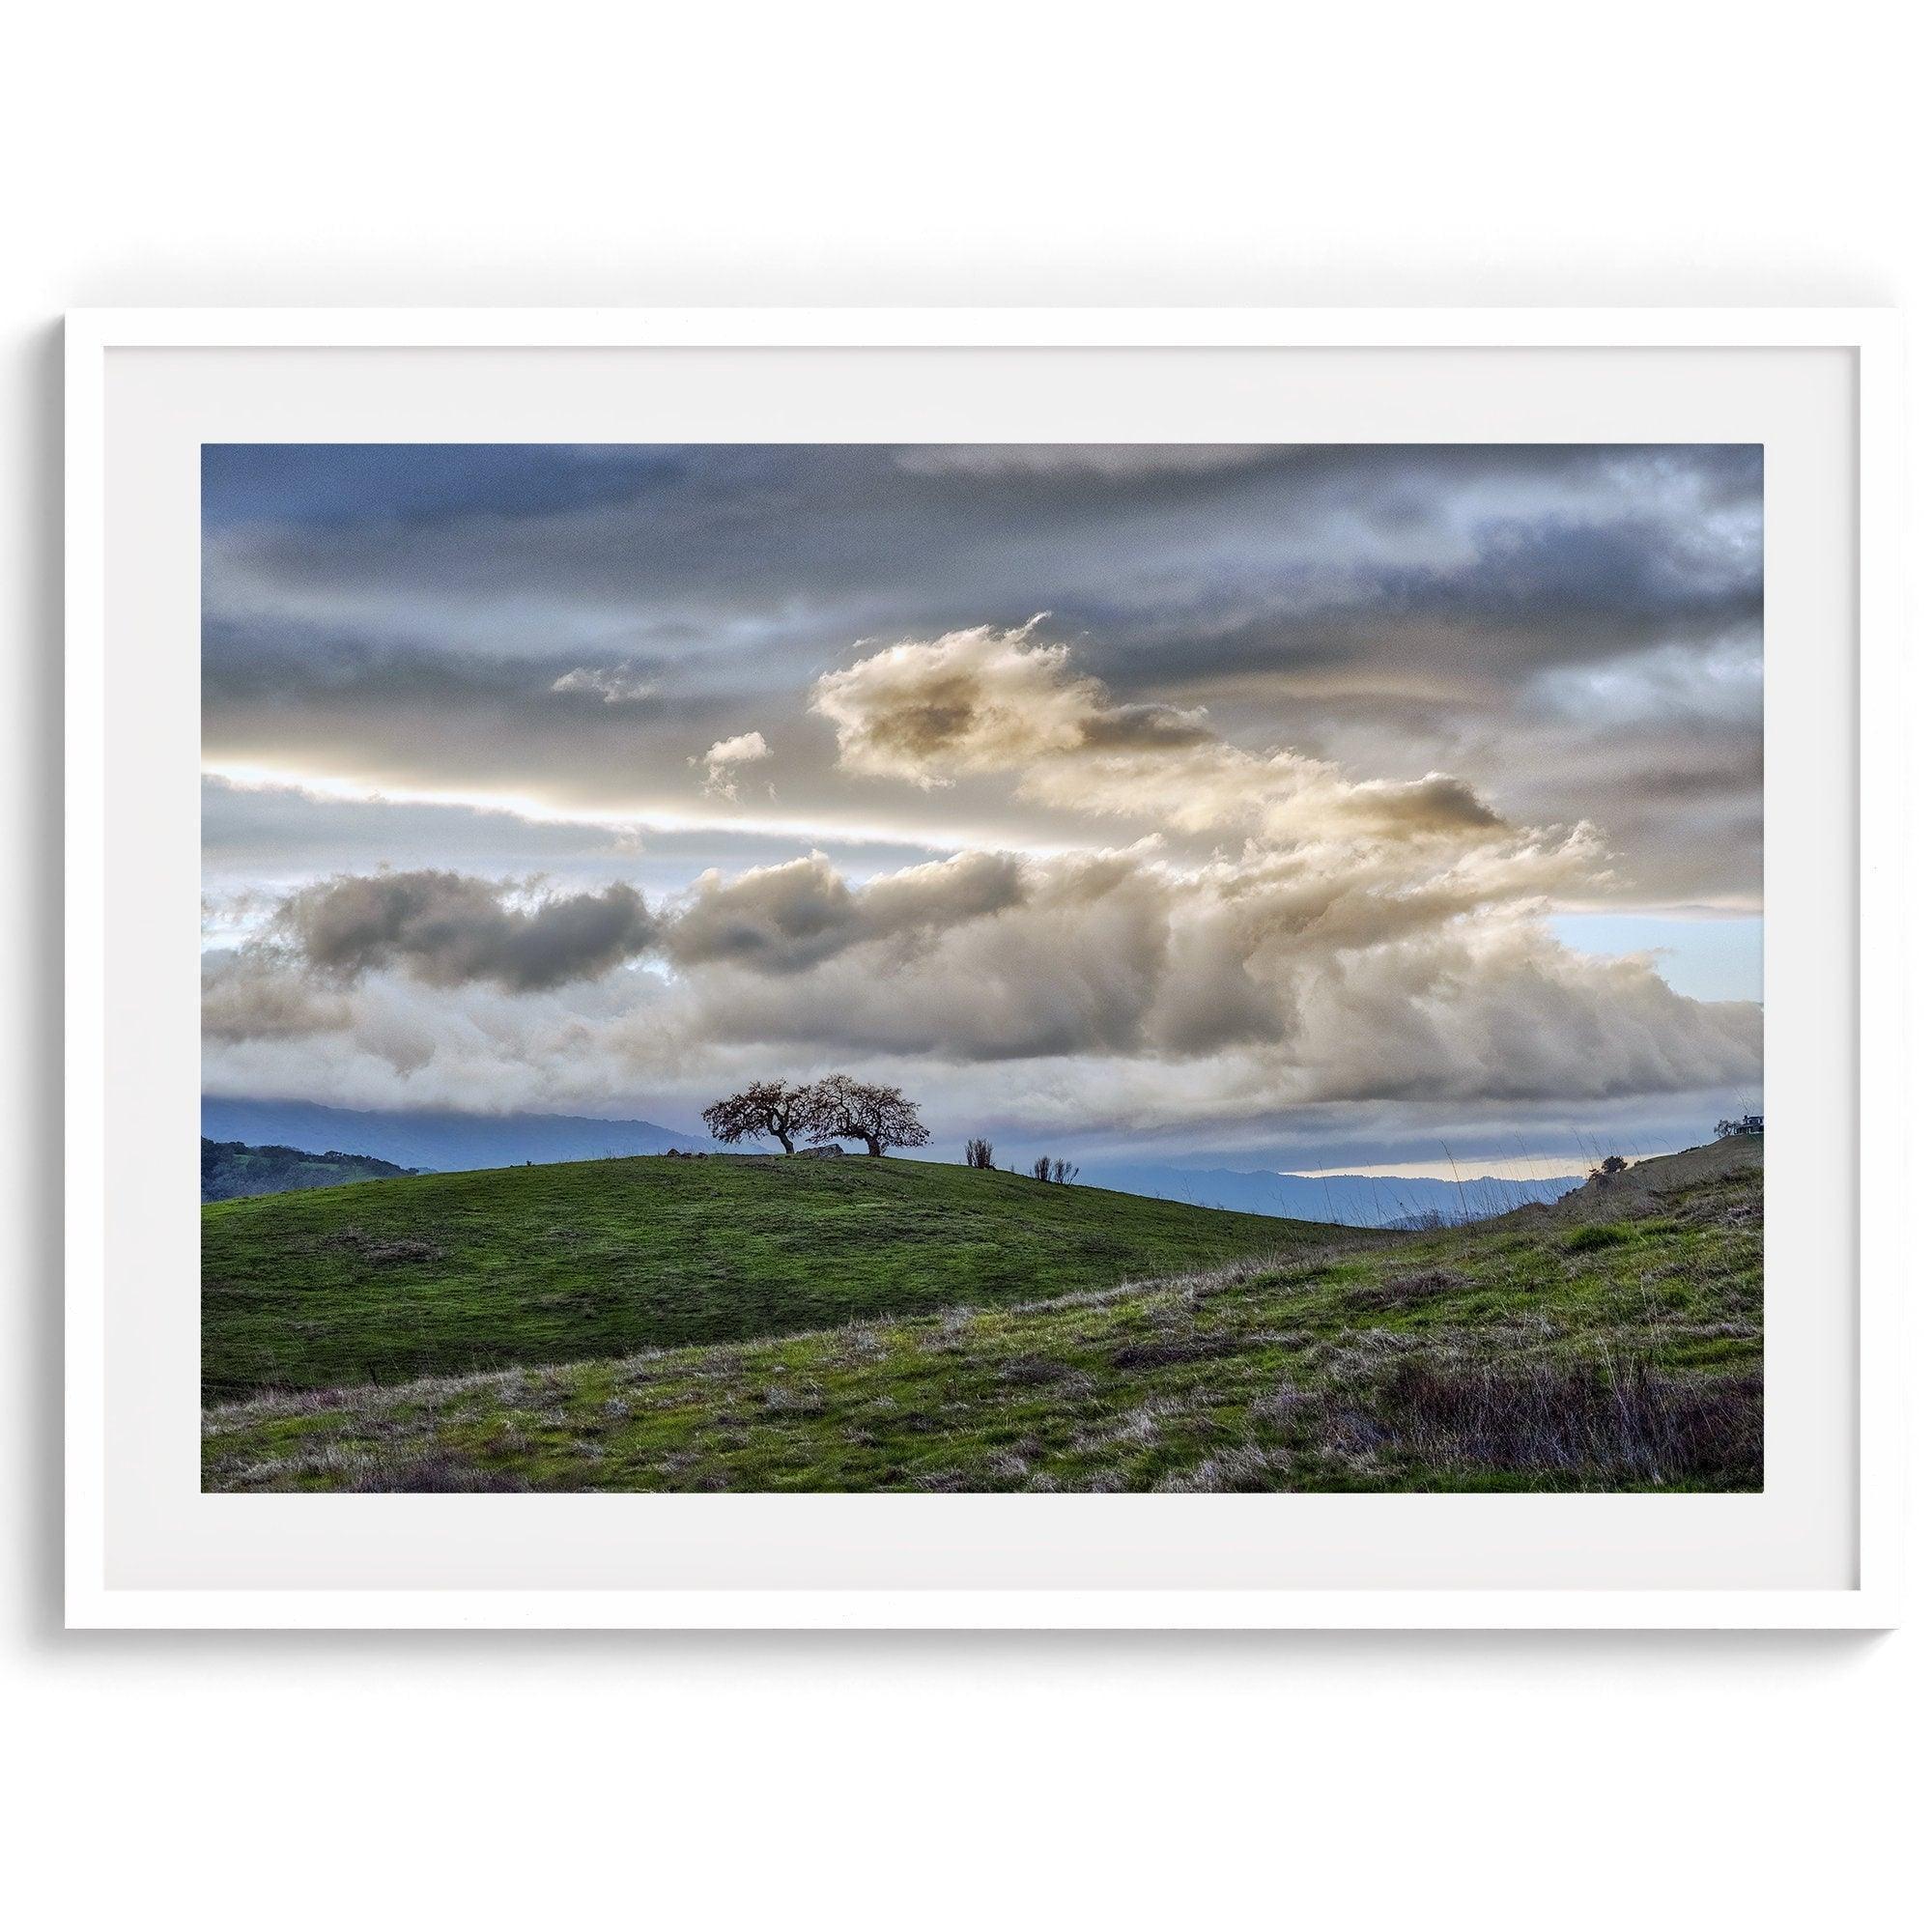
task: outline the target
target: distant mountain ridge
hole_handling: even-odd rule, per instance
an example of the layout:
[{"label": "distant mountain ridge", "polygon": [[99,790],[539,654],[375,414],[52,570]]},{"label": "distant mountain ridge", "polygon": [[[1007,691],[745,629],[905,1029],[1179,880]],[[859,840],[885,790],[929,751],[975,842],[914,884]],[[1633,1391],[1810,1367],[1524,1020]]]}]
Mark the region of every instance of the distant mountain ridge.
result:
[{"label": "distant mountain ridge", "polygon": [[203,1096],[202,1134],[212,1140],[368,1155],[405,1167],[447,1172],[630,1155],[709,1150],[713,1144],[647,1122],[525,1114],[483,1116],[435,1110],[351,1110],[303,1101]]},{"label": "distant mountain ridge", "polygon": [[1258,1171],[1106,1164],[1081,1168],[1080,1179],[1093,1185],[1204,1206],[1364,1227],[1385,1227],[1406,1221],[1425,1226],[1482,1218],[1534,1203],[1551,1203],[1580,1184],[1585,1174],[1527,1179],[1475,1173],[1460,1180],[1343,1175],[1319,1178]]},{"label": "distant mountain ridge", "polygon": [[238,1142],[218,1142],[203,1137],[201,1159],[201,1199],[204,1204],[308,1189],[334,1187],[364,1180],[407,1178],[412,1170],[371,1156],[335,1151],[314,1152],[284,1146],[252,1146]]}]

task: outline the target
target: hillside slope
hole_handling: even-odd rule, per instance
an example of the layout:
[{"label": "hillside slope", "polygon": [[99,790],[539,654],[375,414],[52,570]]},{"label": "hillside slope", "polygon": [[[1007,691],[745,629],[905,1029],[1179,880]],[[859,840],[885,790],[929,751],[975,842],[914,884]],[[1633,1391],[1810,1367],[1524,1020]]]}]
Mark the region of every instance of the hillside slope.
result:
[{"label": "hillside slope", "polygon": [[1338,1238],[1336,1230],[932,1163],[857,1157],[836,1160],[715,1156],[699,1159],[642,1158],[431,1176],[209,1207],[203,1220],[203,1376],[206,1400],[264,1388],[315,1388],[796,1332],[856,1320],[1043,1297]]},{"label": "hillside slope", "polygon": [[285,1146],[250,1146],[238,1142],[217,1142],[203,1137],[201,1145],[201,1199],[204,1204],[289,1191],[339,1186],[364,1180],[406,1177],[411,1170],[372,1156],[331,1151],[318,1154]]},{"label": "hillside slope", "polygon": [[369,1390],[286,1395],[207,1412],[203,1484],[212,1490],[540,1491],[1756,1490],[1762,1486],[1762,1171],[1747,1164],[1669,1187],[1658,1211],[1583,1223],[1504,1221],[1389,1242],[1331,1244],[1170,1280],[931,1319],[856,1324],[811,1335]]},{"label": "hillside slope", "polygon": [[1612,1175],[1594,1175],[1548,1206],[1530,1204],[1498,1220],[1535,1225],[1548,1221],[1570,1224],[1607,1220],[1628,1220],[1659,1212],[1674,1195],[1708,1182],[1755,1176],[1761,1192],[1764,1151],[1763,1135],[1734,1135],[1674,1153],[1642,1159]]}]

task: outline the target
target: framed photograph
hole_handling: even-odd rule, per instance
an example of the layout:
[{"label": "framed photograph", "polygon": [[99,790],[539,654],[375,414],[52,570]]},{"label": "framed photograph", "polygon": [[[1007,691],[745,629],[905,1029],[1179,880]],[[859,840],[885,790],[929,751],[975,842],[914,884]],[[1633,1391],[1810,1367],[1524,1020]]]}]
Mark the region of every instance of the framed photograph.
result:
[{"label": "framed photograph", "polygon": [[1902,1505],[1901,396],[1893,319],[1843,311],[90,311],[69,318],[69,1620],[77,1627],[1852,1627],[1895,1619]]}]

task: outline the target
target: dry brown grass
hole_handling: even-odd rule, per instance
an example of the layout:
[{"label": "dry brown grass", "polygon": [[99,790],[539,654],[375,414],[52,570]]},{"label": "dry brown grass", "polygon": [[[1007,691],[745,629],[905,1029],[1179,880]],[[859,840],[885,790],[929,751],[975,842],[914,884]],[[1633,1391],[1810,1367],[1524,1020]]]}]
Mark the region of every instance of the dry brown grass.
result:
[{"label": "dry brown grass", "polygon": [[1411,1457],[1434,1465],[1562,1474],[1611,1483],[1661,1486],[1696,1481],[1755,1489],[1762,1481],[1762,1391],[1756,1374],[1686,1376],[1662,1373],[1639,1358],[1603,1364],[1545,1362],[1505,1366],[1409,1354],[1366,1388],[1323,1400],[1321,1429],[1340,1454]]}]

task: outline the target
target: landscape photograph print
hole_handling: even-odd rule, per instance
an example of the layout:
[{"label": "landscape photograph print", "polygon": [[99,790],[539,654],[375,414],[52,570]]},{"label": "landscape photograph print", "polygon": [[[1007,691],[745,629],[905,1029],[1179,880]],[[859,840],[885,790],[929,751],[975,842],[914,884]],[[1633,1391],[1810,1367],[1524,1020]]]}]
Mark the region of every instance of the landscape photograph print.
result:
[{"label": "landscape photograph print", "polygon": [[1763,1487],[1762,459],[1757,445],[635,444],[206,444],[202,471],[202,1465],[205,1490],[242,1492],[1751,1492]]}]

